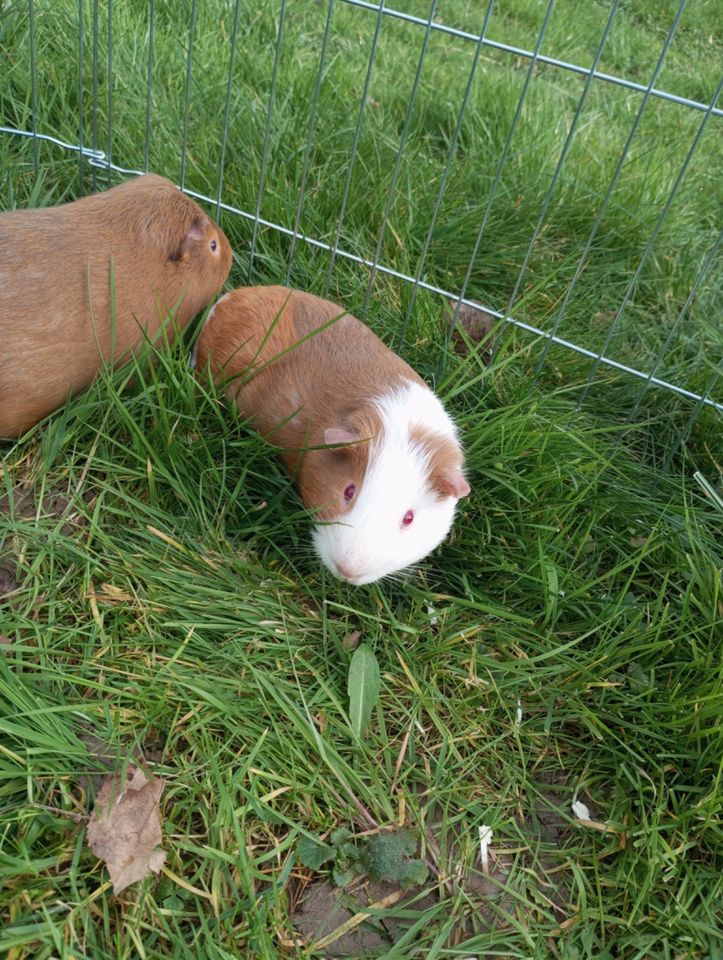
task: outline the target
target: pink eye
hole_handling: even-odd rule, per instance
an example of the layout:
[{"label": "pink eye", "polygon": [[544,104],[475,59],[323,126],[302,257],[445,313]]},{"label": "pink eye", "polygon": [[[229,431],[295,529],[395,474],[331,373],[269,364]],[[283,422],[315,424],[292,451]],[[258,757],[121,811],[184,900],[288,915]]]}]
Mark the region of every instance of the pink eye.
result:
[{"label": "pink eye", "polygon": [[402,526],[407,527],[411,525],[414,519],[414,515],[413,511],[409,510],[405,514],[402,520]]},{"label": "pink eye", "polygon": [[355,494],[356,490],[356,486],[352,483],[347,486],[344,491],[344,498],[347,503],[351,501]]}]

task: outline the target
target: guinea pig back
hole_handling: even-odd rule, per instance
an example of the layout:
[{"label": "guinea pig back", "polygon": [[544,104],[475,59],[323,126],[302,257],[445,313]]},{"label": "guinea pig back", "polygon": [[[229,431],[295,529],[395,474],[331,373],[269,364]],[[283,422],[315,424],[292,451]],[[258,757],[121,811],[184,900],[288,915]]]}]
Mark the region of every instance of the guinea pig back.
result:
[{"label": "guinea pig back", "polygon": [[16,436],[63,403],[68,396],[86,387],[97,375],[103,363],[121,364],[146,340],[157,338],[162,328],[171,338],[173,325],[166,322],[170,311],[179,329],[208,304],[222,287],[231,266],[231,249],[223,232],[193,200],[160,175],[146,174],[108,190],[58,207],[10,211],[0,214],[0,437]]},{"label": "guinea pig back", "polygon": [[240,288],[223,296],[213,308],[196,344],[195,361],[199,376],[208,372],[254,427],[279,449],[286,466],[297,481],[304,504],[315,512],[314,543],[322,561],[334,574],[355,584],[368,583],[418,562],[440,543],[451,527],[457,500],[470,492],[463,474],[464,458],[455,426],[440,402],[413,369],[381,342],[371,330],[336,304],[281,286]]}]

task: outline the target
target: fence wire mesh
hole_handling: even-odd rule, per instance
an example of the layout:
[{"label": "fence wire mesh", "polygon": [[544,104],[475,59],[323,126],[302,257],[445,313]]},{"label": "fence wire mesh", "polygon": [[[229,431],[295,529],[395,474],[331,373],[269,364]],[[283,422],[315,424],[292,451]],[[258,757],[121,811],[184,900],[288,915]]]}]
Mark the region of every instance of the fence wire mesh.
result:
[{"label": "fence wire mesh", "polygon": [[[421,295],[480,305],[501,322],[495,350],[513,329],[531,342],[530,384],[575,369],[582,404],[610,385],[605,370],[637,385],[627,398],[627,420],[638,418],[653,388],[686,403],[676,443],[683,443],[704,408],[721,412],[720,229],[713,212],[703,225],[689,223],[692,191],[711,189],[710,207],[716,207],[715,144],[719,129],[721,80],[707,93],[693,80],[682,93],[667,89],[665,81],[686,82],[682,69],[666,70],[672,49],[687,53],[682,33],[689,2],[661,3],[652,30],[660,43],[636,58],[635,7],[620,0],[591,5],[585,16],[592,24],[574,59],[553,55],[565,49],[564,25],[582,14],[572,0],[548,0],[516,22],[500,4],[410,0],[399,9],[366,0],[185,3],[174,14],[154,3],[120,5],[108,0],[22,0],[0,10],[3,66],[2,126],[11,162],[37,177],[50,171],[75,195],[150,168],[171,177],[191,195],[212,205],[230,231],[243,269],[237,281],[305,283],[321,295],[344,294],[340,262],[363,275],[363,294],[347,305],[365,317],[396,282],[395,339],[401,347],[416,328],[416,309]],[[654,137],[670,141],[648,166],[645,158]],[[609,254],[616,242],[627,243],[624,266]],[[567,369],[563,354],[578,358],[578,366]],[[603,67],[608,63],[629,66],[614,73]],[[57,76],[57,56],[63,56],[63,75]]]}]

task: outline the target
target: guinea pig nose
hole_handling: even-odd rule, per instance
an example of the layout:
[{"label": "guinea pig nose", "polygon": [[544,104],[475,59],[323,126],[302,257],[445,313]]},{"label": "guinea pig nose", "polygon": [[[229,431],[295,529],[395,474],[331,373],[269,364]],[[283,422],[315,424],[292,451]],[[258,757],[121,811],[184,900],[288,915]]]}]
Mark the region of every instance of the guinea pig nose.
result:
[{"label": "guinea pig nose", "polygon": [[351,581],[360,576],[358,571],[350,562],[346,562],[335,561],[335,567],[338,574],[343,579]]}]

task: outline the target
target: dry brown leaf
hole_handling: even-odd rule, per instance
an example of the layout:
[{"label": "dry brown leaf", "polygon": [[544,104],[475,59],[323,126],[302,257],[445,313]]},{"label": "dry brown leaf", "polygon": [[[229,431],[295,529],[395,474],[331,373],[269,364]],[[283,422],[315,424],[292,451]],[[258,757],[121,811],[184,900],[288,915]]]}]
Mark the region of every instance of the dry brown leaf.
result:
[{"label": "dry brown leaf", "polygon": [[118,894],[130,884],[160,870],[165,860],[165,852],[156,849],[162,839],[159,803],[165,784],[162,778],[148,779],[141,769],[129,765],[126,775],[124,788],[121,788],[120,773],[107,778],[97,796],[95,808],[88,827],[87,842],[94,854],[106,863],[112,880],[114,893]]},{"label": "dry brown leaf", "polygon": [[354,630],[347,636],[343,642],[344,648],[348,650],[354,650],[358,647],[362,634],[360,630]]},{"label": "dry brown leaf", "polygon": [[[458,300],[448,300],[449,311],[447,315],[448,323],[454,325],[452,329],[452,344],[456,353],[464,355],[477,348],[484,363],[490,362],[493,345],[491,336],[494,326],[497,322],[497,318],[480,307],[474,307],[467,304],[460,304],[457,310]],[[467,339],[462,335],[461,330],[466,335]]]},{"label": "dry brown leaf", "polygon": [[109,583],[101,583],[101,592],[111,599],[129,601],[133,600],[133,596],[129,593],[113,584]]}]

